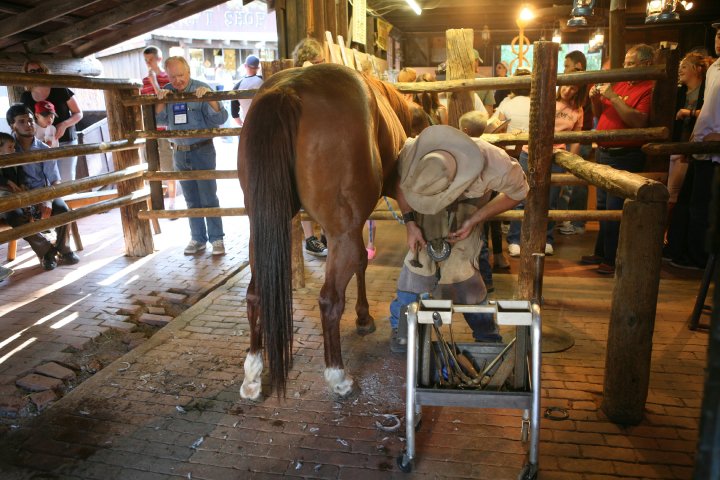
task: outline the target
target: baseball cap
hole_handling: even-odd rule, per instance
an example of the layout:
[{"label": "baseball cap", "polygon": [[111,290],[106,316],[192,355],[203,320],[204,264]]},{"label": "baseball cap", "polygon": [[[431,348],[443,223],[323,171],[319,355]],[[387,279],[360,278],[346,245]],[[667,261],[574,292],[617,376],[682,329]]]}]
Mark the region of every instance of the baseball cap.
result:
[{"label": "baseball cap", "polygon": [[711,24],[712,28],[719,29],[720,29],[720,19],[717,19]]},{"label": "baseball cap", "polygon": [[55,114],[56,112],[54,104],[46,100],[36,102],[35,107],[35,114],[51,113]]},{"label": "baseball cap", "polygon": [[249,55],[246,59],[245,61],[245,65],[251,67],[258,68],[260,64],[260,60],[257,56],[253,55]]}]

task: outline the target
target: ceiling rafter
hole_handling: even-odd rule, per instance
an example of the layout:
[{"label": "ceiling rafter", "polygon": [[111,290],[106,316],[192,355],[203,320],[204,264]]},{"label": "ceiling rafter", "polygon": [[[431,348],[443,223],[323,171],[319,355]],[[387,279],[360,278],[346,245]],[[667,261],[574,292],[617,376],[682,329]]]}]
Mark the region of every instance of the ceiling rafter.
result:
[{"label": "ceiling rafter", "polygon": [[18,33],[23,32],[32,28],[79,9],[98,2],[100,0],[58,0],[53,3],[44,3],[8,18],[0,25],[0,38],[5,38]]}]

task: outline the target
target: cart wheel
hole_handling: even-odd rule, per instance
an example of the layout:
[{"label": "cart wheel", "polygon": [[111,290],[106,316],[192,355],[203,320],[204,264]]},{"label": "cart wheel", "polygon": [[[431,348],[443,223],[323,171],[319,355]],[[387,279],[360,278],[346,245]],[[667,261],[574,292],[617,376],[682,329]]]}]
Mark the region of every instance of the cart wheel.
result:
[{"label": "cart wheel", "polygon": [[529,435],[529,422],[524,421],[522,422],[521,431],[521,442],[525,443],[528,441]]},{"label": "cart wheel", "polygon": [[397,457],[397,463],[400,470],[405,473],[410,473],[412,469],[412,462],[409,458],[408,459],[406,454],[403,454]]},{"label": "cart wheel", "polygon": [[536,480],[537,478],[538,470],[537,465],[531,464],[526,464],[521,472],[518,477],[518,480]]}]

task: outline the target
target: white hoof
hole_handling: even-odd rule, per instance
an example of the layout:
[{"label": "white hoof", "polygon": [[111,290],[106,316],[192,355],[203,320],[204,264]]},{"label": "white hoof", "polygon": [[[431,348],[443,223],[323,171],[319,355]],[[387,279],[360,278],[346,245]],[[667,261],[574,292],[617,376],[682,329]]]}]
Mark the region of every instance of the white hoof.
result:
[{"label": "white hoof", "polygon": [[256,400],[260,397],[261,391],[261,377],[263,369],[263,360],[261,352],[256,354],[249,353],[244,363],[245,376],[240,391],[241,398],[251,400]]},{"label": "white hoof", "polygon": [[326,368],[324,372],[325,379],[333,393],[342,397],[349,395],[353,389],[353,378],[345,373],[344,369],[330,368]]}]

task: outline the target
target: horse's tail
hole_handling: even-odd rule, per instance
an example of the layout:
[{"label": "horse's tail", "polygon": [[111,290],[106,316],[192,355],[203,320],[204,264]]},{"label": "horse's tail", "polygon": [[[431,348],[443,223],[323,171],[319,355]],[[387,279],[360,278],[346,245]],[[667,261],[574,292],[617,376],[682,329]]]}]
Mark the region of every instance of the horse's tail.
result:
[{"label": "horse's tail", "polygon": [[259,310],[263,334],[263,342],[268,358],[271,382],[280,396],[285,394],[286,381],[292,358],[292,339],[293,335],[291,273],[291,220],[300,207],[294,173],[296,136],[301,112],[301,99],[291,88],[276,87],[265,91],[255,99],[245,121],[242,134],[245,138],[245,157],[247,162],[248,192],[246,200],[251,226],[251,235],[253,246],[254,279],[259,298]]}]

